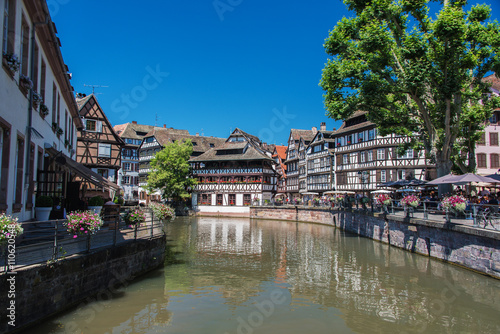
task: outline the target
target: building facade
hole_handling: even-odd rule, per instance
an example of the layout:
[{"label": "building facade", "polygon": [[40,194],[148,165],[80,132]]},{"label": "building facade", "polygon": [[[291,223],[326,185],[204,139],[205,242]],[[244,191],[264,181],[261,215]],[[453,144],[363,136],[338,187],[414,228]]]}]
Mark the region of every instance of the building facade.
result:
[{"label": "building facade", "polygon": [[198,178],[198,184],[193,191],[192,200],[193,208],[200,213],[209,214],[216,214],[222,212],[229,214],[248,214],[250,205],[257,201],[262,203],[270,200],[276,195],[278,174],[274,167],[275,163],[272,157],[272,152],[267,150],[267,145],[263,143],[256,137],[236,128],[222,145],[212,148],[202,155],[189,159],[193,166],[193,175]]},{"label": "building facade", "polygon": [[277,194],[286,194],[286,165],[285,163],[287,154],[287,146],[280,146],[276,145],[273,150],[272,157],[276,164],[275,168],[278,175],[277,188]]},{"label": "building facade", "polygon": [[154,129],[154,126],[138,124],[135,120],[131,122],[114,126],[114,131],[120,136],[126,145],[122,148],[121,163],[121,168],[118,172],[118,185],[122,188],[125,204],[139,204],[139,148],[143,139],[150,131]]},{"label": "building facade", "polygon": [[161,201],[161,194],[159,191],[151,194],[149,194],[145,188],[147,181],[147,177],[150,171],[150,163],[156,153],[163,149],[167,145],[179,141],[190,139],[193,145],[193,151],[190,157],[196,157],[201,155],[209,150],[218,146],[224,142],[223,138],[201,136],[198,134],[194,135],[190,135],[188,131],[164,127],[162,128],[155,128],[146,135],[138,149],[139,153],[139,203],[146,205],[151,201]]},{"label": "building facade", "polygon": [[436,177],[435,168],[425,156],[423,151],[417,152],[410,149],[403,155],[397,155],[397,147],[409,139],[403,136],[391,135],[383,137],[378,134],[375,124],[367,120],[366,112],[355,112],[349,119],[347,119],[335,133],[336,179],[336,191],[353,191],[360,193],[376,190],[377,184],[404,179],[415,178],[419,180],[430,180]]},{"label": "building facade", "polygon": [[308,146],[306,152],[306,192],[313,193],[317,193],[322,196],[324,192],[335,190],[335,160],[334,156],[335,148],[335,131],[327,131],[326,128],[325,123],[322,123],[320,129]]},{"label": "building facade", "polygon": [[[94,95],[90,95],[76,100],[79,107],[79,114],[84,126],[77,131],[78,138],[77,143],[76,160],[111,183],[117,184],[118,180],[118,171],[121,167],[121,161],[122,149],[125,145],[124,141],[117,135]],[[104,188],[93,183],[83,180],[82,185],[83,189],[82,194],[84,199],[99,195],[107,199],[113,199],[114,195],[114,191],[104,192]]]},{"label": "building facade", "polygon": [[2,30],[2,65],[0,71],[0,160],[1,167],[0,184],[0,211],[16,216],[22,221],[34,218],[35,196],[42,194],[52,196],[56,201],[63,200],[66,194],[66,185],[71,179],[71,170],[55,161],[63,162],[63,158],[70,159],[75,156],[76,140],[76,130],[82,126],[70,81],[71,75],[62,57],[59,41],[45,1],[0,0],[0,6],[3,10],[3,15],[0,19]]}]

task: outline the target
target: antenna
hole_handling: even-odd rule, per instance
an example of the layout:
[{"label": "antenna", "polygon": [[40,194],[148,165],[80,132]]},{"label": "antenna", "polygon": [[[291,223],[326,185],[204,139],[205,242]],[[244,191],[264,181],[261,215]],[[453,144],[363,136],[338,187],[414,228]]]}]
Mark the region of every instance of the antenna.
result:
[{"label": "antenna", "polygon": [[201,128],[201,136],[204,136],[203,128]]},{"label": "antenna", "polygon": [[158,120],[159,120],[158,114],[159,113],[155,112],[155,125],[153,126],[157,127]]},{"label": "antenna", "polygon": [[[93,92],[95,92],[95,88],[106,88],[110,86],[96,85],[90,85],[84,84],[85,87],[92,87],[92,94],[97,95]],[[97,94],[101,94],[103,93],[99,93]]]}]

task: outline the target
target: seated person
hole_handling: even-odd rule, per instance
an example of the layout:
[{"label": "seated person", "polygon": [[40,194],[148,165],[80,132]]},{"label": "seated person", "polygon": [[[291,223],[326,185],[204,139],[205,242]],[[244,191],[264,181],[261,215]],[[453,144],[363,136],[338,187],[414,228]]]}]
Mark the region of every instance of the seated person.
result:
[{"label": "seated person", "polygon": [[490,195],[489,197],[488,195],[489,201],[487,202],[488,206],[488,207],[491,213],[498,213],[498,207],[499,203],[496,197]]}]

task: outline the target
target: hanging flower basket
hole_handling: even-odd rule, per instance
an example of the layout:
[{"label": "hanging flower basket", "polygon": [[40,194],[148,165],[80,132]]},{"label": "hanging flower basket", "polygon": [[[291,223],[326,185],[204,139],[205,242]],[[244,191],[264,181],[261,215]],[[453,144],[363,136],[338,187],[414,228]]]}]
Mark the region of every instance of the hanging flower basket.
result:
[{"label": "hanging flower basket", "polygon": [[389,206],[391,203],[391,197],[389,195],[385,194],[381,194],[376,197],[377,204],[384,206]]},{"label": "hanging flower basket", "polygon": [[15,238],[23,233],[23,229],[20,223],[18,223],[18,219],[1,213],[0,216],[0,245],[8,241],[8,239]]},{"label": "hanging flower basket", "polygon": [[93,212],[93,211],[88,210],[86,211],[78,211],[67,214],[67,220],[64,224],[70,234],[73,234],[73,238],[77,238],[79,234],[85,236],[95,234],[99,230],[103,224],[99,214]]},{"label": "hanging flower basket", "polygon": [[138,209],[136,209],[131,211],[126,215],[125,219],[126,223],[130,225],[139,225],[142,223],[146,220],[145,214],[142,210]]},{"label": "hanging flower basket", "polygon": [[17,55],[12,53],[3,53],[3,62],[8,69],[14,73],[18,71],[20,67],[21,63],[19,60]]},{"label": "hanging flower basket", "polygon": [[443,209],[447,212],[453,211],[457,213],[461,213],[465,211],[467,204],[467,200],[462,196],[455,196],[457,195],[453,196],[445,197],[441,202]]}]

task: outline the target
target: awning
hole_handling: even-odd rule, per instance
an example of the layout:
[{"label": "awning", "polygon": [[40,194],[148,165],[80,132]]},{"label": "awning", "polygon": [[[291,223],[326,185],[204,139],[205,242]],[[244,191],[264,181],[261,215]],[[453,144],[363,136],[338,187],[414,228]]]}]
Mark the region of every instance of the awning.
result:
[{"label": "awning", "polygon": [[46,148],[46,151],[55,158],[56,163],[64,167],[69,169],[74,172],[79,176],[97,186],[109,189],[115,191],[117,191],[121,188],[116,184],[96,173],[90,169],[79,163],[70,158],[63,153],[52,148]]}]

